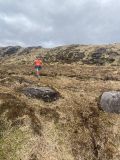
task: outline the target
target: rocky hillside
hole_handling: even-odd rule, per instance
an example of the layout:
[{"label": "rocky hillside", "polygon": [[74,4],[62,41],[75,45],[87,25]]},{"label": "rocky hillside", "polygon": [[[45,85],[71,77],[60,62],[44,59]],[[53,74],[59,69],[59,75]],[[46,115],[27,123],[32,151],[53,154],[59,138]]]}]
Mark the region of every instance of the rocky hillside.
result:
[{"label": "rocky hillside", "polygon": [[[103,45],[99,46],[87,45],[74,45],[57,47],[52,49],[44,49],[41,47],[33,47],[23,48],[19,46],[13,47],[4,47],[0,49],[0,58],[6,57],[13,56],[17,55],[18,56],[29,54],[30,54],[33,52],[40,52],[40,54],[44,55],[44,61],[47,62],[58,62],[67,63],[69,64],[75,62],[79,62],[82,64],[86,64],[105,65],[120,65],[120,44],[116,44],[112,45]],[[41,53],[41,49],[43,52],[45,53]]]},{"label": "rocky hillside", "polygon": [[[114,44],[112,45],[103,45],[99,46],[85,45],[79,45],[63,46],[51,49],[45,49],[41,47],[31,47],[27,48],[17,47],[5,47],[0,49],[0,160],[120,160],[120,154],[120,92],[120,44]],[[44,64],[39,80],[35,75],[33,63],[36,56],[42,56]]]}]

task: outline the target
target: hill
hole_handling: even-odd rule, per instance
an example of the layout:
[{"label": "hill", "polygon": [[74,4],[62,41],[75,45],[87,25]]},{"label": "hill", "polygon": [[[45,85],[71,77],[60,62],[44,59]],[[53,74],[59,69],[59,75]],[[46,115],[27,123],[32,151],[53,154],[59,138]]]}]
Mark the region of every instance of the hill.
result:
[{"label": "hill", "polygon": [[[120,90],[120,44],[114,44],[112,45],[100,45],[102,46],[94,45],[77,45],[63,46],[50,49],[46,49],[41,47],[35,47],[23,48],[18,46],[16,47],[5,47],[0,49],[0,159],[3,160],[109,160],[120,160],[120,115],[115,113],[109,113],[100,109],[99,104],[102,93],[106,91],[116,91]],[[34,89],[42,87],[48,87],[58,93],[60,96],[52,101],[47,101],[42,97],[34,97],[24,94],[24,89],[33,87]],[[33,63],[36,56],[42,56],[43,58],[44,66],[42,70],[40,80],[35,76]]]}]

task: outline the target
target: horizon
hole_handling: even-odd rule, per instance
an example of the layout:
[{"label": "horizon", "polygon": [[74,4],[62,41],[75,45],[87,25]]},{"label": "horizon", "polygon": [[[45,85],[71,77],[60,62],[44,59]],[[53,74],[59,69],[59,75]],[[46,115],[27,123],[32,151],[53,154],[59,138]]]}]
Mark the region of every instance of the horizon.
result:
[{"label": "horizon", "polygon": [[49,47],[45,47],[40,45],[29,45],[23,46],[25,45],[21,46],[23,45],[13,45],[15,44],[11,45],[0,46],[0,48],[9,47],[16,47],[27,48],[31,47],[36,48],[37,47],[46,49],[49,48],[54,48],[66,46],[76,45],[83,46],[90,46],[88,45],[93,46],[98,46],[111,45],[119,45],[120,43],[120,42],[116,43],[117,42],[111,43],[97,44],[81,44],[83,43],[79,44],[66,44],[54,46]]}]

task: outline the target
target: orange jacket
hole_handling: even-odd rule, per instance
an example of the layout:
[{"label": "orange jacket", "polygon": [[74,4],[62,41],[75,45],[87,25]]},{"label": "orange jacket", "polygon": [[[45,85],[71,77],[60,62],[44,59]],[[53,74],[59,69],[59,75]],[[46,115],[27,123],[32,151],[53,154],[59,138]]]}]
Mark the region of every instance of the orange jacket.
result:
[{"label": "orange jacket", "polygon": [[34,62],[35,66],[42,66],[42,61],[38,59],[37,58]]}]

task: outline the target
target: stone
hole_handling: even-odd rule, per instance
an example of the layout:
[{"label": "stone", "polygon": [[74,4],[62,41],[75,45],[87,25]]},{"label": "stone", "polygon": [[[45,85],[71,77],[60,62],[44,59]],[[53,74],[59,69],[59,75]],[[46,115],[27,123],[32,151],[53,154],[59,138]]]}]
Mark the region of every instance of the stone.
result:
[{"label": "stone", "polygon": [[100,103],[100,107],[106,112],[116,113],[119,114],[120,112],[120,92],[118,91],[110,91],[108,92],[104,92],[101,97]]},{"label": "stone", "polygon": [[23,93],[27,96],[34,98],[41,99],[45,101],[46,102],[51,102],[57,100],[59,97],[59,93],[55,90],[48,87],[30,87],[32,88],[27,88],[23,89]]},{"label": "stone", "polygon": [[31,53],[32,50],[35,49],[40,49],[43,47],[41,46],[36,46],[23,48],[20,46],[10,46],[6,47],[1,47],[0,50],[0,58],[6,57],[7,56],[8,57],[12,55],[14,56],[15,55],[19,55]]},{"label": "stone", "polygon": [[0,57],[10,56],[15,54],[22,48],[20,46],[16,46],[14,47],[10,46],[8,47],[4,47],[0,49]]}]

